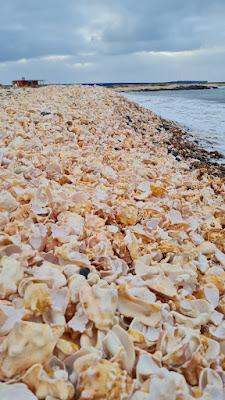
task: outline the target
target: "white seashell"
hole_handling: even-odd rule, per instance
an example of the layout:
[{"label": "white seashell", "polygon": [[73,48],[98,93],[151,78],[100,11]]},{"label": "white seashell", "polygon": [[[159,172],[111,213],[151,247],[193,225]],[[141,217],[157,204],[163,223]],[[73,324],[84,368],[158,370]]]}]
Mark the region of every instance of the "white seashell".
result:
[{"label": "white seashell", "polygon": [[204,294],[207,301],[215,308],[218,306],[219,300],[219,291],[215,285],[211,284],[206,284],[208,285],[204,285]]},{"label": "white seashell", "polygon": [[38,399],[28,388],[25,384],[21,383],[5,384],[7,383],[0,383],[0,398],[3,400],[38,400]]},{"label": "white seashell", "polygon": [[222,380],[219,375],[216,371],[209,368],[206,368],[201,371],[199,379],[199,386],[203,395],[201,398],[203,400],[207,399],[212,400],[216,399],[220,400],[224,400],[224,395],[223,384]]},{"label": "white seashell", "polygon": [[11,257],[3,256],[0,261],[0,298],[4,298],[9,295],[17,292],[17,287],[19,283],[22,279],[24,274],[23,268],[21,265],[21,263],[12,256]]},{"label": "white seashell", "polygon": [[83,308],[80,306],[79,307],[78,305],[77,310],[74,316],[68,323],[68,327],[72,329],[75,332],[81,332],[81,333],[85,332],[86,328],[86,326],[89,320],[85,313],[84,312]]},{"label": "white seashell", "polygon": [[19,204],[11,194],[11,193],[5,190],[3,190],[1,191],[0,200],[0,211],[5,211],[12,212],[18,208]]},{"label": "white seashell", "polygon": [[223,267],[225,268],[225,254],[220,251],[221,250],[216,249],[215,254],[216,259],[220,262]]},{"label": "white seashell", "polygon": [[198,247],[199,252],[204,255],[207,255],[214,254],[216,249],[215,245],[213,243],[206,241],[205,241],[201,243]]},{"label": "white seashell", "polygon": [[136,368],[136,372],[137,376],[140,381],[147,378],[152,375],[156,375],[159,374],[161,367],[159,361],[154,357],[150,354],[146,352],[141,352],[141,353],[138,360]]},{"label": "white seashell", "polygon": [[204,273],[208,270],[209,266],[208,261],[206,256],[202,254],[200,254],[198,258],[198,261],[197,266],[199,270],[203,273]]},{"label": "white seashell", "polygon": [[225,321],[222,321],[220,325],[216,327],[211,326],[210,328],[209,326],[209,331],[210,333],[215,339],[220,341],[221,340],[225,340]]},{"label": "white seashell", "polygon": [[135,358],[135,354],[133,342],[127,332],[118,325],[115,325],[107,334],[103,340],[102,339],[103,348],[107,355],[111,356],[111,361],[115,362],[116,360],[122,367],[122,368],[127,370],[130,374],[134,366]]},{"label": "white seashell", "polygon": [[178,224],[184,222],[181,214],[179,211],[173,209],[167,213],[167,217],[169,221],[173,224]]},{"label": "white seashell", "polygon": [[64,286],[67,282],[65,277],[61,271],[59,265],[54,264],[47,261],[44,261],[42,265],[39,267],[34,267],[32,271],[34,277],[38,278],[39,280],[47,283],[50,287],[57,288]]},{"label": "white seashell", "polygon": [[211,315],[211,320],[213,323],[213,324],[217,326],[220,325],[223,319],[223,314],[218,312],[219,311],[214,310]]},{"label": "white seashell", "polygon": [[[3,323],[0,323],[0,333],[1,335],[5,335],[9,333],[13,328],[16,323],[17,322],[21,321],[21,320],[25,314],[25,309],[23,308],[18,308],[20,309],[15,308],[11,305],[6,304],[5,305],[3,301],[0,301],[0,315],[3,314]],[[2,320],[2,315],[1,318]]]}]

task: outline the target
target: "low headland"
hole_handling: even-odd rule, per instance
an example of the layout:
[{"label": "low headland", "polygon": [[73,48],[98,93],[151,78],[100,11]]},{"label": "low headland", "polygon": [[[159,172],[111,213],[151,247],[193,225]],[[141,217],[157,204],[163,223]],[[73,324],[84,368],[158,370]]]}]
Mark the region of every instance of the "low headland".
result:
[{"label": "low headland", "polygon": [[182,82],[148,83],[125,83],[105,84],[105,86],[111,88],[115,91],[124,92],[136,91],[139,92],[160,91],[185,90],[191,90],[216,89],[222,86],[225,86],[225,82],[213,82],[199,81],[194,82]]}]

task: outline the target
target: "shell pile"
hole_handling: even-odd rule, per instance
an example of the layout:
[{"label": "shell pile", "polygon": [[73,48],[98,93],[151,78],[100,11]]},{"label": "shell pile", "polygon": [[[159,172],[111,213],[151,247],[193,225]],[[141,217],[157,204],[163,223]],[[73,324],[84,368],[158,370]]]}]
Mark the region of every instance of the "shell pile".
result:
[{"label": "shell pile", "polygon": [[225,230],[224,181],[192,168],[188,162],[176,159],[173,154],[167,152],[166,140],[171,133],[164,129],[159,117],[107,89],[96,87],[50,86],[37,89],[1,89],[0,180],[0,398],[14,400],[56,399],[107,400],[223,400],[225,377]]}]

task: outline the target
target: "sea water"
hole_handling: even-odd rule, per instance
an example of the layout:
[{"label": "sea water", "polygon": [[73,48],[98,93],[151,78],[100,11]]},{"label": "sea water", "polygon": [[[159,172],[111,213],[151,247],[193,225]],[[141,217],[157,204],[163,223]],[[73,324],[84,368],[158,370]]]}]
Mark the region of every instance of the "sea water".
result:
[{"label": "sea water", "polygon": [[183,127],[190,129],[192,134],[194,135],[199,142],[199,144],[208,150],[212,151],[216,150],[225,155],[225,86],[217,89],[189,90],[160,91],[154,92],[130,92],[125,95],[131,100],[136,102],[140,105],[151,110],[162,117],[174,121]]}]

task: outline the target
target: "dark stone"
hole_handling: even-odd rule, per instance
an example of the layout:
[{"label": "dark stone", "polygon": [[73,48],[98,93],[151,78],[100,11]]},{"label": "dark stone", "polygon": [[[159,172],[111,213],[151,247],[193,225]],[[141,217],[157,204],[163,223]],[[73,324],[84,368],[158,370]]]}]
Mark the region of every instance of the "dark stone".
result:
[{"label": "dark stone", "polygon": [[48,112],[41,112],[40,114],[43,116],[50,115],[52,113]]},{"label": "dark stone", "polygon": [[87,278],[90,272],[90,269],[86,267],[82,268],[80,268],[79,274],[83,275],[87,280]]},{"label": "dark stone", "polygon": [[173,150],[172,149],[171,154],[175,157],[177,157],[179,153],[177,152],[179,151]]},{"label": "dark stone", "polygon": [[181,160],[181,158],[180,157],[176,157],[176,159],[179,163]]},{"label": "dark stone", "polygon": [[126,115],[126,117],[130,124],[132,121],[129,115]]},{"label": "dark stone", "polygon": [[72,126],[72,121],[67,121],[67,125],[70,126]]}]

